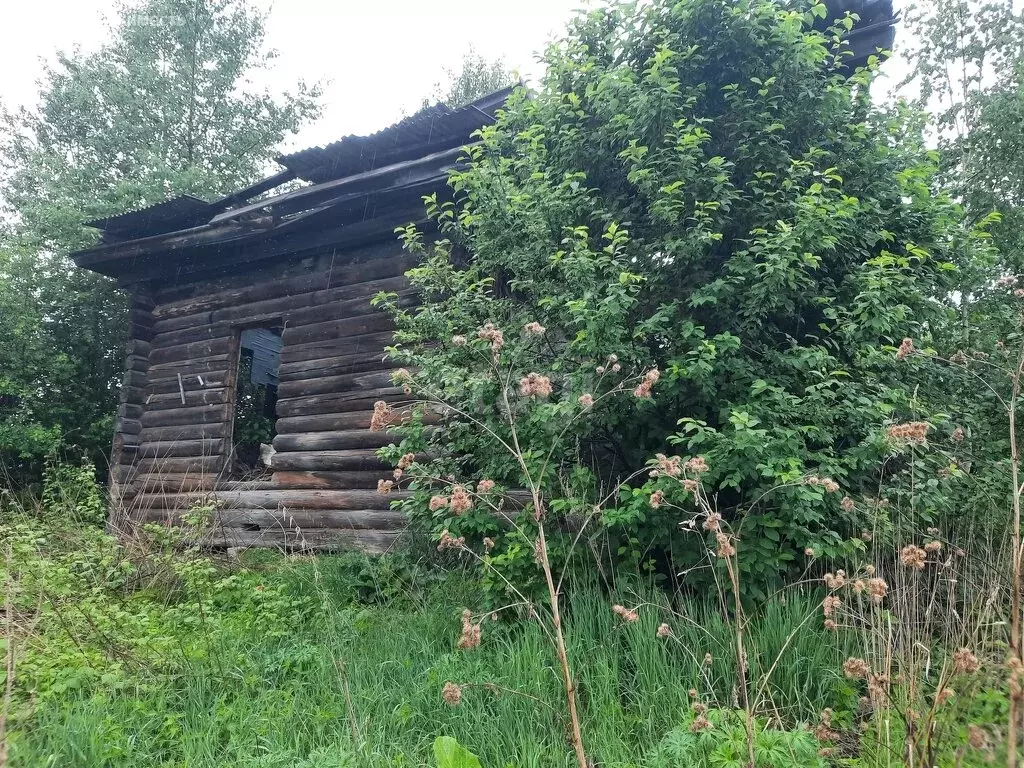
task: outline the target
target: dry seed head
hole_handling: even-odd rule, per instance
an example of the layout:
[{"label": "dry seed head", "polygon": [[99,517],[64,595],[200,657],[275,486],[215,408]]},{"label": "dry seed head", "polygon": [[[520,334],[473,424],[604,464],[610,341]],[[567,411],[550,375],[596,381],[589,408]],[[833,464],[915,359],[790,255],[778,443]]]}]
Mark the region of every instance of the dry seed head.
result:
[{"label": "dry seed head", "polygon": [[669,638],[672,634],[671,629],[667,623],[661,623],[657,629],[656,636],[660,639]]},{"label": "dry seed head", "polygon": [[589,409],[593,407],[594,403],[594,399],[592,395],[588,393],[585,393],[578,398],[578,401],[584,409]]},{"label": "dry seed head", "polygon": [[485,479],[480,481],[477,485],[477,494],[485,494],[489,493],[493,490],[495,486],[495,482],[491,480]]},{"label": "dry seed head", "polygon": [[840,598],[834,595],[830,595],[824,598],[822,605],[824,616],[831,618],[834,614],[835,610],[843,604]]},{"label": "dry seed head", "polygon": [[664,500],[665,495],[663,490],[657,490],[649,497],[649,503],[652,508],[656,509],[660,507]]},{"label": "dry seed head", "polygon": [[682,470],[681,464],[682,460],[679,456],[675,456],[669,457],[659,452],[655,457],[657,462],[657,471],[661,474],[673,477],[677,477],[681,474]]},{"label": "dry seed head", "polygon": [[523,396],[544,399],[550,396],[553,390],[550,379],[546,376],[534,372],[530,372],[520,380],[519,391]]},{"label": "dry seed head", "polygon": [[470,510],[473,506],[473,502],[466,488],[461,485],[454,485],[452,488],[451,497],[449,505],[452,513],[457,516],[461,515]]},{"label": "dry seed head", "polygon": [[865,584],[867,593],[871,602],[875,604],[880,604],[887,594],[888,587],[886,582],[882,578],[876,577],[868,579]]},{"label": "dry seed head", "polygon": [[429,502],[429,507],[430,511],[437,511],[447,506],[448,504],[448,498],[441,495],[433,495]]},{"label": "dry seed head", "polygon": [[702,525],[704,530],[713,531],[720,531],[722,518],[721,513],[713,512],[708,514]]},{"label": "dry seed head", "polygon": [[928,541],[924,546],[924,550],[929,553],[935,553],[940,551],[942,547],[942,543],[936,540]]},{"label": "dry seed head", "polygon": [[914,344],[912,338],[904,338],[897,351],[896,356],[896,360],[902,360],[914,353]]},{"label": "dry seed head", "polygon": [[383,495],[388,495],[392,489],[393,485],[392,481],[382,479],[378,481],[377,490],[378,494]]},{"label": "dry seed head", "polygon": [[686,461],[683,466],[683,471],[696,474],[702,474],[709,471],[709,467],[703,456],[696,456]]},{"label": "dry seed head", "polygon": [[479,623],[474,624],[472,621],[472,614],[467,608],[462,613],[462,629],[460,638],[458,642],[458,648],[465,650],[473,650],[479,647],[482,635],[482,629]]},{"label": "dry seed head", "polygon": [[453,707],[458,706],[462,700],[462,687],[452,682],[446,682],[443,687],[442,692],[442,697],[446,704]]},{"label": "dry seed head", "polygon": [[634,609],[628,609],[621,605],[616,604],[612,606],[612,611],[626,623],[633,623],[637,621],[639,617],[637,611]]},{"label": "dry seed head", "polygon": [[710,722],[704,714],[699,714],[692,722],[690,728],[691,732],[696,733],[709,729],[711,726]]},{"label": "dry seed head", "polygon": [[544,334],[546,329],[539,323],[535,321],[525,324],[523,329],[526,334],[530,336],[540,336]]},{"label": "dry seed head", "polygon": [[724,558],[729,558],[736,554],[735,546],[732,544],[729,536],[723,532],[719,531],[716,533],[717,551],[717,556]]},{"label": "dry seed head", "polygon": [[908,423],[891,425],[887,430],[888,437],[896,441],[905,442],[909,444],[920,444],[925,442],[930,426],[928,422],[910,422]]},{"label": "dry seed head", "polygon": [[370,425],[370,431],[381,431],[385,429],[391,421],[392,416],[392,412],[389,405],[384,401],[377,401],[374,405],[374,409]]},{"label": "dry seed head", "polygon": [[923,570],[925,566],[927,555],[925,550],[912,544],[903,547],[900,553],[900,561],[907,567],[919,571]]},{"label": "dry seed head", "polygon": [[854,500],[849,496],[844,496],[840,503],[840,507],[844,512],[851,513],[854,511],[856,506]]},{"label": "dry seed head", "polygon": [[495,546],[495,542],[492,538],[488,537],[484,537],[483,542],[485,548],[485,552],[490,552]]},{"label": "dry seed head", "polygon": [[972,674],[978,672],[980,668],[980,662],[976,655],[968,648],[961,648],[952,655],[954,671],[961,674]]}]

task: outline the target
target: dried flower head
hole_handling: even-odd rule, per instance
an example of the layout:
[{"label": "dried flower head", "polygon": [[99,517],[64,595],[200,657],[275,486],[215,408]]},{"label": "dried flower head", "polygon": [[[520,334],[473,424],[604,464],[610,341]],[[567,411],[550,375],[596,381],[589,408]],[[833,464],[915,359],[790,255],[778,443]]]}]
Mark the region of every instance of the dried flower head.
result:
[{"label": "dried flower head", "polygon": [[399,481],[402,477],[405,472],[401,469],[396,467],[393,471],[393,477],[395,481]]},{"label": "dried flower head", "polygon": [[902,360],[911,355],[915,350],[913,340],[910,338],[904,338],[900,346],[897,351],[896,356],[896,360]]},{"label": "dried flower head", "polygon": [[856,506],[854,500],[849,496],[844,496],[840,502],[840,506],[843,511],[847,513],[852,513],[855,509]]},{"label": "dried flower head", "polygon": [[951,435],[951,440],[958,443],[963,441],[965,437],[965,432],[962,426],[957,426],[953,431]]},{"label": "dried flower head", "polygon": [[462,335],[453,335],[451,341],[454,346],[464,346],[467,344],[467,340],[466,336]]},{"label": "dried flower head", "polygon": [[839,484],[831,478],[818,476],[810,476],[805,479],[805,484],[812,486],[820,486],[827,492],[831,493],[838,492],[840,488]]},{"label": "dried flower head", "polygon": [[909,568],[920,571],[924,569],[926,562],[927,554],[925,550],[912,544],[902,547],[900,554],[900,559],[903,564]]},{"label": "dried flower head", "polygon": [[849,657],[843,664],[844,675],[850,679],[867,679],[870,674],[870,667],[867,662],[863,659],[855,657]]},{"label": "dried flower head", "polygon": [[504,344],[504,338],[503,331],[497,328],[491,323],[487,323],[478,330],[478,338],[489,341],[491,346],[492,356],[497,359]]},{"label": "dried flower head", "polygon": [[933,540],[926,543],[923,548],[928,553],[935,553],[939,552],[942,548],[942,543],[936,540]]},{"label": "dried flower head", "polygon": [[684,472],[696,474],[702,474],[709,471],[709,467],[703,456],[697,456],[687,460],[684,464],[683,467]]},{"label": "dried flower head", "polygon": [[716,532],[717,552],[718,557],[726,558],[731,557],[736,554],[736,550],[729,536],[721,531]]},{"label": "dried flower head", "polygon": [[671,629],[667,623],[661,623],[657,629],[656,636],[660,639],[669,638],[672,634]]},{"label": "dried flower head", "polygon": [[671,477],[678,477],[682,471],[681,458],[677,456],[669,457],[659,452],[655,457],[657,465],[657,469],[651,472],[652,476],[665,475]]},{"label": "dried flower head", "polygon": [[866,590],[870,601],[876,605],[881,603],[887,594],[888,588],[887,584],[882,578],[876,577],[868,579],[865,583]]},{"label": "dried flower head", "polygon": [[449,504],[451,511],[454,515],[458,516],[470,510],[473,506],[473,501],[467,490],[464,486],[456,484],[452,488],[451,496]]},{"label": "dried flower head", "polygon": [[694,688],[688,689],[688,696],[692,699],[696,700],[699,696],[699,692]]},{"label": "dried flower head", "polygon": [[370,431],[383,431],[391,422],[392,412],[390,407],[384,400],[375,402],[370,425]]},{"label": "dried flower head", "polygon": [[823,580],[828,588],[833,591],[838,590],[844,587],[846,583],[846,575],[844,570],[840,569],[835,574],[831,573],[826,573],[823,578]]},{"label": "dried flower head", "polygon": [[446,682],[442,689],[442,698],[447,705],[454,707],[458,706],[462,700],[462,687],[452,682]]},{"label": "dried flower head", "polygon": [[659,489],[652,493],[649,499],[649,503],[651,507],[655,509],[659,508],[664,501],[665,496],[664,491]]},{"label": "dried flower head", "polygon": [[465,546],[465,538],[461,536],[459,537],[452,537],[448,530],[444,530],[441,535],[437,549],[439,551],[450,549],[462,550]]},{"label": "dried flower head", "polygon": [[489,493],[493,491],[495,487],[495,481],[487,479],[482,479],[477,485],[477,494],[485,494]]},{"label": "dried flower head", "polygon": [[612,372],[617,373],[621,371],[621,364],[617,363],[616,363],[611,366],[611,368]]},{"label": "dried flower head", "polygon": [[458,648],[464,650],[473,650],[479,647],[482,635],[482,629],[479,623],[473,623],[471,613],[468,609],[464,609],[462,613],[462,630],[458,644]]},{"label": "dried flower head", "polygon": [[448,505],[448,501],[447,497],[440,495],[433,495],[429,502],[429,507],[430,511],[437,511],[447,506]]},{"label": "dried flower head", "polygon": [[982,727],[970,723],[967,727],[967,737],[969,746],[974,749],[979,750],[987,749],[989,745],[987,733]]},{"label": "dried flower head", "polygon": [[935,703],[940,706],[946,703],[955,696],[954,690],[948,687],[944,687],[936,692],[935,697]]},{"label": "dried flower head", "polygon": [[523,328],[524,332],[529,336],[540,336],[544,334],[546,329],[540,323],[533,321],[525,324]]},{"label": "dried flower head", "polygon": [[594,398],[590,393],[585,393],[578,398],[578,401],[584,409],[589,409],[593,407],[594,403]]},{"label": "dried flower head", "polygon": [[832,619],[825,619],[824,624],[824,628],[828,631],[837,631],[838,627],[837,623]]},{"label": "dried flower head", "polygon": [[887,430],[887,436],[891,439],[898,442],[904,442],[910,444],[920,444],[925,442],[927,438],[927,434],[930,428],[930,424],[926,422],[910,422],[908,423],[891,425]]},{"label": "dried flower head", "polygon": [[860,579],[856,579],[852,584],[852,588],[855,593],[859,595],[865,591],[866,585],[864,580]]},{"label": "dried flower head", "polygon": [[651,397],[653,387],[660,378],[660,372],[655,367],[647,371],[641,381],[634,390],[633,394],[638,398],[647,398]]},{"label": "dried flower head", "polygon": [[403,470],[407,469],[412,465],[415,460],[415,453],[407,453],[402,455],[397,465],[398,468]]},{"label": "dried flower head", "polygon": [[885,701],[891,681],[888,675],[884,674],[869,674],[868,679],[868,691],[874,701],[880,703]]},{"label": "dried flower head", "polygon": [[978,672],[980,668],[980,662],[976,655],[968,648],[961,648],[952,654],[954,671],[961,674],[972,674]]},{"label": "dried flower head", "polygon": [[834,595],[830,595],[825,597],[822,604],[823,612],[825,617],[832,617],[836,609],[842,605],[842,602],[840,598]]},{"label": "dried flower head", "polygon": [[682,479],[682,485],[685,491],[692,493],[696,493],[699,487],[698,481],[691,479]]},{"label": "dried flower head", "polygon": [[876,571],[875,566],[869,564],[864,566],[864,573],[868,576],[873,576]]},{"label": "dried flower head", "polygon": [[393,485],[392,481],[382,479],[378,481],[377,490],[378,494],[384,495],[388,495],[392,489]]},{"label": "dried flower head", "polygon": [[703,713],[697,715],[691,723],[690,727],[690,731],[694,733],[698,733],[711,728],[711,723]]},{"label": "dried flower head", "polygon": [[813,558],[816,554],[815,550],[811,547],[806,547],[804,551],[805,556]]},{"label": "dried flower head", "polygon": [[638,612],[634,609],[628,609],[621,605],[617,604],[612,607],[613,613],[621,618],[626,623],[633,623],[637,621],[639,617]]},{"label": "dried flower head", "polygon": [[495,546],[495,542],[492,538],[488,537],[483,537],[483,543],[485,548],[485,552],[490,552]]},{"label": "dried flower head", "polygon": [[713,657],[711,653],[706,653],[703,662],[704,666],[710,666],[713,662]]},{"label": "dried flower head", "polygon": [[602,375],[606,372],[606,370],[605,366],[599,366],[595,369],[597,374]]},{"label": "dried flower head", "polygon": [[519,390],[522,395],[528,397],[534,397],[543,399],[549,397],[553,391],[550,379],[546,376],[533,372],[531,372],[520,380]]}]

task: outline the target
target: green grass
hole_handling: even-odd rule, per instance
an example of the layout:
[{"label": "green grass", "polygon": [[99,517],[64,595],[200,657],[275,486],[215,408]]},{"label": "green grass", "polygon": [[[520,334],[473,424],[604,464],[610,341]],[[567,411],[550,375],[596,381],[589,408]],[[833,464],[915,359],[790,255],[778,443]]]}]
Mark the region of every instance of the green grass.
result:
[{"label": "green grass", "polygon": [[[461,707],[448,707],[439,696],[444,682],[494,684],[560,707],[562,692],[550,647],[536,624],[517,620],[485,621],[482,647],[469,652],[456,649],[461,608],[483,609],[483,594],[472,578],[460,571],[443,575],[400,559],[372,563],[355,555],[291,559],[261,555],[236,577],[211,576],[198,591],[151,588],[116,600],[126,614],[164,610],[143,625],[160,643],[162,662],[139,668],[121,663],[115,681],[94,674],[51,695],[31,696],[21,689],[11,756],[12,766],[150,766],[327,767],[347,765],[395,766],[432,764],[431,746],[437,735],[453,735],[490,767],[574,765],[561,715],[532,698],[478,687],[466,688]],[[568,639],[579,681],[586,747],[596,761],[607,766],[639,766],[667,732],[685,720],[693,687],[707,703],[733,706],[732,632],[713,605],[695,600],[682,601],[670,617],[661,593],[648,587],[612,598],[591,587],[568,588]],[[761,709],[789,724],[814,720],[822,706],[841,706],[844,688],[838,673],[844,654],[835,635],[824,632],[815,599],[767,603],[751,621],[748,642],[751,677],[757,680],[782,652]],[[75,667],[77,645],[103,644],[82,627],[73,645],[59,643],[62,669],[47,678],[50,685]],[[640,621],[623,626],[609,609],[613,601],[640,606]],[[272,584],[278,589],[266,604],[249,601],[249,592]],[[45,633],[32,647],[36,668],[48,652]],[[663,620],[672,625],[675,639],[657,639],[655,630]],[[280,621],[259,612],[290,612]],[[709,669],[702,664],[708,651],[715,657]],[[127,621],[124,632],[142,631]]]}]

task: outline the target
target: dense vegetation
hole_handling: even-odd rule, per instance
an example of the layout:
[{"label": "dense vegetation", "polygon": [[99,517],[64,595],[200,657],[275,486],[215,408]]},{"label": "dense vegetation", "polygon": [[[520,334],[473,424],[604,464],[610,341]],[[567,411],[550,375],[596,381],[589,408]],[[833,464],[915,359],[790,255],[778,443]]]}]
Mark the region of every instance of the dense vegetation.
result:
[{"label": "dense vegetation", "polygon": [[[6,141],[8,222],[0,252],[0,454],[14,481],[0,493],[0,546],[7,686],[0,714],[0,765],[470,765],[767,766],[1016,765],[1024,722],[1018,404],[1024,379],[1024,297],[1019,226],[1024,25],[1011,4],[929,4],[908,11],[916,102],[880,103],[871,96],[882,56],[851,72],[843,42],[855,18],[833,19],[823,4],[709,0],[613,5],[579,16],[545,55],[546,75],[532,94],[520,88],[428,208],[441,237],[407,227],[400,236],[422,264],[409,274],[424,299],[415,309],[376,299],[400,324],[392,354],[409,364],[397,373],[419,416],[404,424],[381,402],[372,427],[393,430],[395,477],[378,489],[409,488],[405,550],[383,558],[254,555],[216,559],[200,547],[215,510],[197,506],[182,532],[153,528],[117,539],[103,530],[105,502],[93,468],[55,461],[61,449],[100,455],[115,390],[121,299],[109,283],[66,268],[67,250],[88,243],[82,220],[180,193],[218,195],[253,178],[281,138],[317,112],[315,88],[276,98],[238,89],[247,70],[262,63],[263,19],[239,0],[183,4],[156,0],[126,10],[109,46],[90,56],[68,56],[48,75],[39,111],[10,118]],[[509,77],[504,69],[473,58],[442,96],[453,104]]]}]

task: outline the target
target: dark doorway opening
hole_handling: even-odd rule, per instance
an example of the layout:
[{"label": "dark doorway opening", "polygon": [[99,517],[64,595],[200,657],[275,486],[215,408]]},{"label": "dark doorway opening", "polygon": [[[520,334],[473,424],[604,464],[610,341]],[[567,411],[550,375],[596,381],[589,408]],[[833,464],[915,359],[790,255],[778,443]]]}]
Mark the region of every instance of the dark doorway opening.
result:
[{"label": "dark doorway opening", "polygon": [[245,328],[240,334],[239,355],[234,411],[233,444],[233,477],[244,480],[259,480],[270,476],[273,452],[272,443],[276,433],[276,408],[278,393],[282,329],[278,327]]}]

